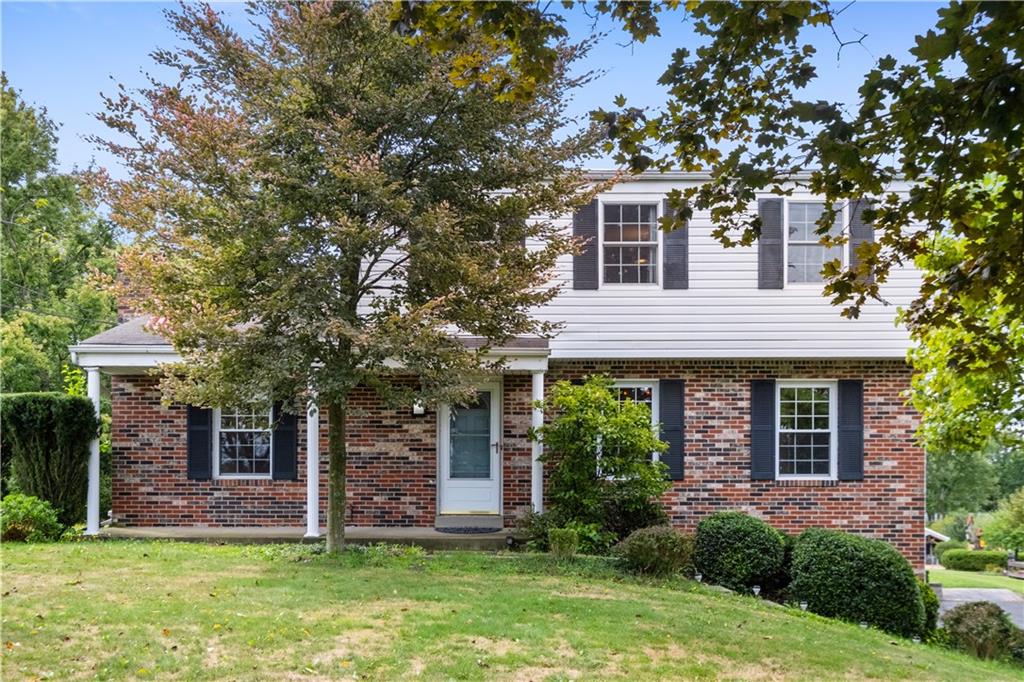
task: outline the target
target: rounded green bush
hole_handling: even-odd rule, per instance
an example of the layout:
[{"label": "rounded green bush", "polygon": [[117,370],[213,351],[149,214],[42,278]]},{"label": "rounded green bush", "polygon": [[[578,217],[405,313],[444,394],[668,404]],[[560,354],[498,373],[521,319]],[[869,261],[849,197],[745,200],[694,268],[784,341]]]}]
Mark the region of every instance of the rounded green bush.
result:
[{"label": "rounded green bush", "polygon": [[1011,656],[1016,637],[1016,628],[1006,613],[994,603],[982,601],[963,604],[948,611],[943,618],[944,629],[951,647],[962,650],[982,659],[996,659]]},{"label": "rounded green bush", "polygon": [[922,639],[928,640],[932,639],[937,628],[937,624],[940,607],[940,600],[932,588],[924,581],[918,579],[918,586],[924,608],[925,618],[924,628],[922,632]]},{"label": "rounded green bush", "polygon": [[579,534],[575,528],[552,528],[548,530],[548,540],[551,554],[558,558],[570,558],[578,552],[580,547],[580,539]]},{"label": "rounded green bush", "polygon": [[19,541],[38,542],[58,540],[62,530],[56,511],[48,502],[35,497],[13,492],[5,497],[0,504],[0,538],[4,541]]},{"label": "rounded green bush", "polygon": [[1000,550],[985,550],[951,549],[944,552],[941,559],[941,564],[946,568],[951,570],[974,571],[984,571],[991,567],[1006,568],[1008,560],[1007,552]]},{"label": "rounded green bush", "polygon": [[660,525],[637,530],[632,533],[616,547],[616,552],[623,560],[627,569],[638,574],[649,575],[668,575],[693,569],[694,540],[692,536],[686,535],[667,525]]},{"label": "rounded green bush", "polygon": [[954,540],[948,540],[936,544],[934,548],[934,555],[941,564],[942,556],[946,551],[954,549],[967,549],[969,546],[966,541]]},{"label": "rounded green bush", "polygon": [[807,602],[809,610],[820,615],[855,622],[865,622],[886,631],[907,637],[925,635],[926,614],[917,580],[909,563],[899,552],[885,542],[836,531],[820,529],[808,529],[799,536],[793,554],[793,580],[791,588],[795,598]]},{"label": "rounded green bush", "polygon": [[695,543],[695,567],[710,582],[738,591],[746,592],[754,585],[765,585],[781,572],[784,556],[784,542],[781,534],[765,522],[741,512],[719,512],[702,519],[698,525]]}]

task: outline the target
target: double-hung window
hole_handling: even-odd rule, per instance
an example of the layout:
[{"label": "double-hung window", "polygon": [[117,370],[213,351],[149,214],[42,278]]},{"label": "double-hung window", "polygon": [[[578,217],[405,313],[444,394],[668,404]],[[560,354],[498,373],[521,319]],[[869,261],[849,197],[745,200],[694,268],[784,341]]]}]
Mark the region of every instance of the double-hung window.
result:
[{"label": "double-hung window", "polygon": [[[658,404],[657,382],[645,381],[616,381],[613,389],[619,403],[630,401],[639,404],[645,405],[649,408],[651,415],[652,428],[657,424]],[[659,453],[652,453],[652,461],[658,461]]]},{"label": "double-hung window", "polygon": [[606,203],[603,207],[603,280],[605,284],[659,284],[658,266],[659,258],[658,249],[659,233],[657,221],[657,205],[638,203]]},{"label": "double-hung window", "polygon": [[836,382],[786,382],[777,383],[777,478],[801,478],[830,479],[836,476]]},{"label": "double-hung window", "polygon": [[271,408],[262,406],[223,407],[215,411],[214,420],[216,433],[217,455],[215,459],[217,469],[215,473],[219,477],[240,477],[258,478],[271,476],[272,439],[272,421]]},{"label": "double-hung window", "polygon": [[[842,250],[840,246],[827,247],[820,242],[822,237],[817,233],[818,223],[825,209],[825,204],[820,202],[795,202],[787,202],[787,283],[793,284],[808,283],[818,283],[823,281],[822,270],[824,263],[842,257]],[[838,210],[834,223],[828,232],[832,237],[842,233],[844,210]]]}]

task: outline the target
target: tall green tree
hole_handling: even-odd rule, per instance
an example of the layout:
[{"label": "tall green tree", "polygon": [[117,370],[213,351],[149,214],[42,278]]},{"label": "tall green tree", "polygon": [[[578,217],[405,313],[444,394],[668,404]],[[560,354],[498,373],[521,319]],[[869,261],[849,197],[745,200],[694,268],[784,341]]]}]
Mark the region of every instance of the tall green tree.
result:
[{"label": "tall green tree", "polygon": [[[508,55],[469,34],[464,42],[435,52],[408,44],[389,30],[387,7],[370,3],[256,3],[248,8],[258,30],[243,37],[208,6],[188,5],[168,16],[184,47],[154,53],[155,62],[174,77],[108,98],[103,119],[112,129],[112,139],[100,142],[126,165],[128,178],[104,184],[114,219],[136,236],[121,262],[142,309],[156,316],[155,328],[170,338],[184,362],[167,370],[162,385],[169,398],[199,405],[223,405],[282,398],[296,411],[313,392],[328,415],[329,453],[328,549],[344,546],[346,423],[352,391],[359,385],[373,389],[389,404],[464,400],[473,393],[472,375],[498,369],[485,355],[490,346],[518,335],[547,334],[552,327],[534,320],[530,310],[556,294],[549,282],[556,259],[574,245],[552,222],[529,217],[562,215],[590,196],[579,164],[595,145],[588,135],[565,135],[564,95],[580,82],[565,72],[582,48],[559,44],[554,74],[531,98],[501,102],[487,83],[454,84],[447,75],[468,57],[502,60]],[[454,334],[483,337],[482,348],[467,348]]]},{"label": "tall green tree", "polygon": [[[856,317],[867,300],[878,299],[892,269],[929,253],[937,240],[952,239],[958,247],[947,268],[927,271],[919,295],[903,318],[917,339],[939,343],[951,383],[978,383],[991,407],[1020,406],[1020,320],[1024,319],[1024,70],[1024,3],[954,2],[938,9],[935,27],[917,38],[909,62],[882,55],[859,85],[855,104],[804,99],[815,78],[813,35],[833,36],[837,52],[858,39],[843,23],[844,3],[812,2],[600,2],[589,6],[618,22],[633,40],[657,38],[665,21],[685,21],[702,44],[698,49],[677,48],[659,80],[669,93],[663,107],[635,108],[621,96],[594,115],[607,131],[606,149],[633,170],[680,168],[710,172],[710,181],[674,194],[677,220],[666,229],[682,229],[694,206],[710,212],[722,245],[751,244],[759,237],[760,223],[748,208],[758,192],[786,193],[788,186],[808,187],[837,209],[858,198],[870,198],[874,205],[863,216],[875,224],[876,241],[859,245],[857,264],[845,266],[837,260],[825,265],[826,293],[847,317]],[[445,3],[395,2],[392,8],[395,27],[414,41],[439,49],[474,29],[507,46],[514,58],[493,64],[481,61],[479,78],[503,83],[502,97],[527,97],[550,75],[551,47],[566,34],[566,19],[552,3]],[[845,243],[848,235],[828,236],[834,213],[826,210],[817,228],[823,244]],[[907,181],[910,190],[901,194],[890,189],[896,181]],[[995,186],[985,186],[986,175],[1003,179]],[[978,410],[976,419],[997,419]],[[956,431],[969,440],[970,430]]]},{"label": "tall green tree", "polygon": [[4,152],[0,170],[0,226],[3,235],[0,262],[0,381],[5,391],[60,390],[63,384],[61,368],[69,362],[68,345],[110,326],[116,318],[113,297],[97,289],[92,280],[92,274],[113,274],[116,240],[113,225],[97,217],[90,194],[79,175],[58,172],[56,165],[57,128],[44,109],[27,105],[3,75],[0,84],[0,148]]}]

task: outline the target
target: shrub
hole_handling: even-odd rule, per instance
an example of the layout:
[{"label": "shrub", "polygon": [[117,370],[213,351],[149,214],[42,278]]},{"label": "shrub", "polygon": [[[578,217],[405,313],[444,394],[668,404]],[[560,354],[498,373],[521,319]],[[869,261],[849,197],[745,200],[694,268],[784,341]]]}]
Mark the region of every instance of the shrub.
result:
[{"label": "shrub", "polygon": [[576,520],[569,519],[556,508],[548,512],[540,513],[530,511],[521,518],[517,525],[520,532],[525,538],[528,549],[535,551],[551,551],[550,534],[551,529],[571,529],[576,532],[579,542],[578,551],[585,554],[606,554],[617,538],[613,533],[602,529],[600,525],[595,523],[582,523]]},{"label": "shrub", "polygon": [[624,538],[639,529],[669,524],[669,519],[663,507],[658,499],[645,497],[627,489],[613,487],[607,491],[606,497],[602,502],[602,524],[605,529],[615,534],[616,538]]},{"label": "shrub", "polygon": [[616,552],[623,560],[628,570],[636,573],[648,575],[668,575],[684,571],[689,572],[693,567],[694,537],[684,534],[667,525],[660,525],[637,530],[632,533],[616,547]]},{"label": "shrub", "polygon": [[548,532],[550,551],[556,558],[565,559],[573,557],[579,551],[580,543],[579,533],[574,528],[552,528]]},{"label": "shrub", "polygon": [[958,510],[946,514],[942,517],[929,523],[928,527],[950,538],[951,540],[962,541],[966,541],[966,522],[968,514],[966,511]]},{"label": "shrub", "polygon": [[934,554],[937,560],[941,563],[942,557],[945,552],[952,549],[967,549],[969,546],[966,541],[952,540],[937,543],[934,548]]},{"label": "shrub", "polygon": [[696,567],[708,581],[739,591],[746,591],[755,584],[764,585],[781,570],[784,557],[784,546],[781,534],[764,522],[741,512],[719,512],[704,518],[698,525],[695,544],[695,559]]},{"label": "shrub", "polygon": [[808,603],[808,609],[817,614],[857,622],[866,622],[889,632],[904,636],[925,635],[925,611],[917,581],[911,566],[901,554],[884,542],[836,531],[809,528],[798,537],[793,556],[793,580],[791,588],[795,597]]},{"label": "shrub", "polygon": [[1024,486],[1000,503],[992,521],[984,527],[984,536],[987,542],[996,547],[1018,551],[1024,548]]},{"label": "shrub", "polygon": [[84,519],[88,471],[89,443],[98,434],[99,424],[92,404],[87,398],[56,393],[24,393],[7,395],[0,397],[0,418],[4,432],[2,457],[11,459],[12,473],[21,492],[48,501],[57,511],[59,520],[66,526]]},{"label": "shrub", "polygon": [[933,638],[937,628],[937,624],[940,607],[940,600],[932,588],[924,581],[918,579],[918,587],[921,597],[925,617],[924,626],[921,635],[924,640],[929,641]]},{"label": "shrub", "polygon": [[18,541],[39,542],[56,540],[60,536],[62,529],[55,510],[49,503],[32,496],[16,493],[5,496],[0,504],[0,538],[4,541]]},{"label": "shrub", "polygon": [[1006,613],[996,604],[982,601],[963,604],[948,611],[943,618],[944,627],[950,646],[972,654],[978,658],[987,659],[1005,658],[1010,656],[1016,639],[1016,628]]},{"label": "shrub", "polygon": [[991,567],[1003,568],[1007,567],[1008,555],[1004,550],[983,550],[951,549],[944,552],[942,556],[941,563],[946,569],[968,571],[983,571]]},{"label": "shrub", "polygon": [[792,559],[797,537],[792,535],[781,533],[783,540],[783,559],[778,571],[762,585],[763,590],[762,595],[783,603],[788,601],[789,587],[792,581]]},{"label": "shrub", "polygon": [[549,540],[549,530],[561,527],[552,512],[537,512],[530,510],[517,521],[517,529],[526,543],[527,548],[533,551],[541,551],[545,552],[550,549]]}]

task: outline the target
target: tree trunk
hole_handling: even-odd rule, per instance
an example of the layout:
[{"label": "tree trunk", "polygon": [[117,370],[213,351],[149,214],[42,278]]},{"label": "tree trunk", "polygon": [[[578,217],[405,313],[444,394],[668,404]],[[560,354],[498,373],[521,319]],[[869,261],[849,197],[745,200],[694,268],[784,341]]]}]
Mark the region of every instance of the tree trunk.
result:
[{"label": "tree trunk", "polygon": [[328,439],[329,469],[327,536],[327,552],[341,552],[345,546],[346,477],[347,452],[346,445],[346,405],[342,403],[333,403],[328,406],[329,435]]}]

